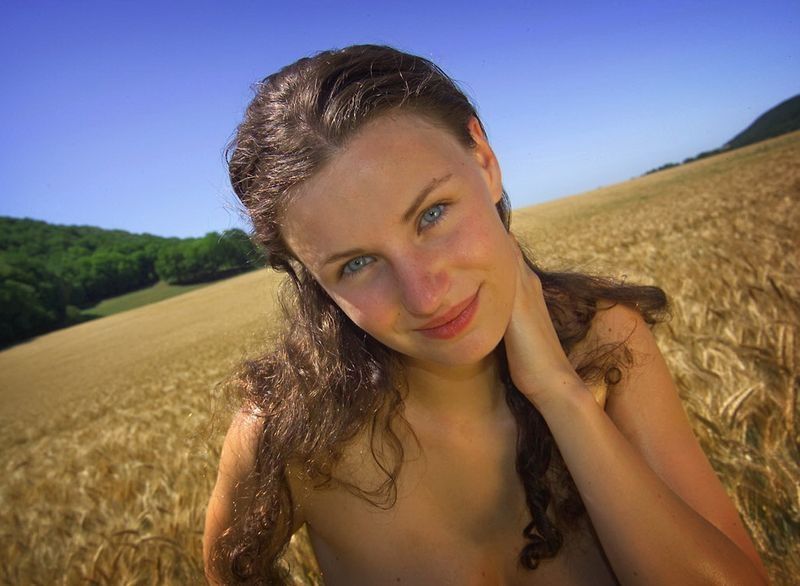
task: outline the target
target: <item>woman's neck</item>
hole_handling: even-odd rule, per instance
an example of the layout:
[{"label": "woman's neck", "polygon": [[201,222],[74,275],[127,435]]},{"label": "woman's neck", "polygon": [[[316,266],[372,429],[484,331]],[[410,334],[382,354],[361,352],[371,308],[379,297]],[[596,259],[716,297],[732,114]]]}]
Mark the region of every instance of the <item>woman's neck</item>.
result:
[{"label": "woman's neck", "polygon": [[404,361],[404,373],[407,384],[407,392],[404,398],[406,413],[413,413],[434,420],[463,424],[487,422],[498,415],[498,409],[503,407],[505,391],[500,375],[497,353],[492,353],[479,363],[457,367],[450,367],[417,361]]}]

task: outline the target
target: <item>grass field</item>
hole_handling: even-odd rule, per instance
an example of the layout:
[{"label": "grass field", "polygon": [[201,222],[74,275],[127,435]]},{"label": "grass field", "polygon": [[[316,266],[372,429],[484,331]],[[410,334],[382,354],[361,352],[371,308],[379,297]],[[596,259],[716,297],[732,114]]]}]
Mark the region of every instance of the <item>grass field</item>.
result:
[{"label": "grass field", "polygon": [[80,311],[83,315],[91,317],[105,317],[171,298],[208,285],[210,283],[204,283],[189,285],[170,285],[162,280],[150,287],[104,300],[92,307]]},{"label": "grass field", "polygon": [[[0,353],[0,504],[0,582],[11,584],[193,584],[202,582],[201,539],[204,510],[214,479],[223,429],[208,427],[211,420],[225,421],[225,407],[215,399],[219,383],[239,359],[262,349],[263,332],[270,327],[276,276],[256,271],[154,304],[49,334]],[[528,241],[543,266],[624,275],[630,280],[661,285],[673,302],[673,320],[655,330],[700,441],[743,517],[776,584],[794,584],[800,579],[800,457],[798,391],[800,387],[800,258],[800,132],[586,194],[514,212],[513,229]],[[299,563],[294,573],[298,584],[316,583],[313,568]],[[298,537],[292,559],[307,559],[307,545]]]}]

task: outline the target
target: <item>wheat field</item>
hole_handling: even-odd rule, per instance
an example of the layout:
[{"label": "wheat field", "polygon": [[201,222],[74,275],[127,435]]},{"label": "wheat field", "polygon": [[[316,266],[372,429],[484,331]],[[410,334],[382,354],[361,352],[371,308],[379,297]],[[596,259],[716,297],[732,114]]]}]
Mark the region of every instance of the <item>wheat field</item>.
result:
[{"label": "wheat field", "polygon": [[[261,270],[145,307],[62,330],[0,352],[0,511],[0,581],[4,584],[202,584],[201,536],[205,507],[214,479],[229,406],[221,398],[220,383],[237,362],[264,349],[265,332],[271,328],[277,277]],[[800,450],[797,394],[800,389],[800,258],[800,133],[793,134],[610,187],[515,212],[512,225],[547,269],[570,269],[621,276],[665,289],[672,303],[672,319],[655,330],[701,444],[739,510],[777,585],[800,580]],[[298,534],[288,555],[296,584],[321,584],[306,540]]]}]

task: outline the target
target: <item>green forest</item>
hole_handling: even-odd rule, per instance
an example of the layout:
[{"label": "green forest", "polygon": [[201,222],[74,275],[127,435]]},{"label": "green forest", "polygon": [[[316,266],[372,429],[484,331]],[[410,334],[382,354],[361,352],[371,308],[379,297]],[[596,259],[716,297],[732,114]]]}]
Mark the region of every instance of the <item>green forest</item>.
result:
[{"label": "green forest", "polygon": [[63,226],[35,220],[0,217],[0,347],[89,319],[81,310],[94,305],[102,300],[150,286],[160,281],[173,285],[182,285],[211,281],[263,265],[263,258],[243,230],[233,229],[220,233],[211,232],[200,238],[169,238],[87,226]]}]

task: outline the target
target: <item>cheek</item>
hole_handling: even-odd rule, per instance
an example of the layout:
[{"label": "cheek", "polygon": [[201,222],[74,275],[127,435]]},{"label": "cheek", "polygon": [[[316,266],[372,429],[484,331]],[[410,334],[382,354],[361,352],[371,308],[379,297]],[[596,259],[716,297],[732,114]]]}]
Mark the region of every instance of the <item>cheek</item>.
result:
[{"label": "cheek", "polygon": [[374,332],[378,332],[392,322],[394,315],[392,304],[388,301],[388,297],[375,288],[343,296],[336,296],[334,300],[350,319],[359,327],[376,337]]},{"label": "cheek", "polygon": [[464,225],[464,235],[460,240],[459,257],[463,263],[480,271],[488,279],[498,316],[510,314],[516,289],[517,271],[516,245],[503,225],[495,210],[491,209]]},{"label": "cheek", "polygon": [[459,227],[446,246],[455,261],[466,262],[472,264],[488,265],[494,267],[499,264],[506,268],[504,262],[507,250],[508,235],[498,217],[496,221],[485,212],[472,214],[459,223]]}]

